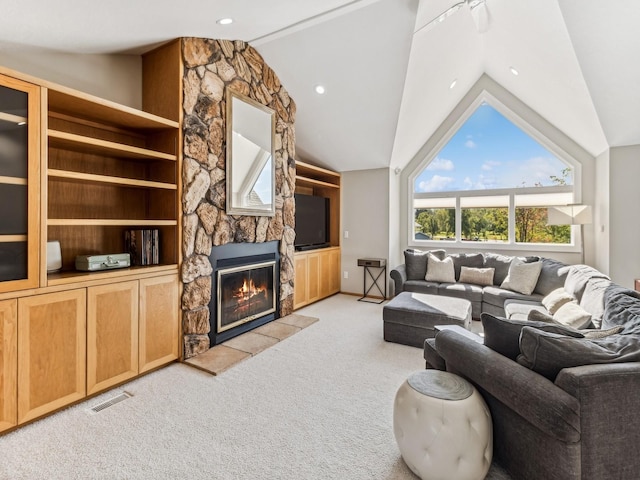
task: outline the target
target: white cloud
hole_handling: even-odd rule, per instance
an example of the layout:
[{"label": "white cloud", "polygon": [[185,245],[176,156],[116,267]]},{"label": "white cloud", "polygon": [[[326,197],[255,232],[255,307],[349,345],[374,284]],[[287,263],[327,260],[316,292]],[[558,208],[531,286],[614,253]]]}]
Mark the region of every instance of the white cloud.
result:
[{"label": "white cloud", "polygon": [[439,171],[449,171],[454,170],[454,163],[450,160],[437,157],[428,165],[427,170],[432,171],[438,170]]},{"label": "white cloud", "polygon": [[485,161],[481,168],[484,171],[488,171],[493,170],[493,168],[501,165],[501,162],[497,161]]},{"label": "white cloud", "polygon": [[538,184],[545,186],[554,185],[551,180],[551,176],[561,176],[561,170],[566,167],[561,161],[553,157],[533,157],[528,159],[520,161],[513,165],[503,179],[504,187],[509,188],[526,186],[527,187],[532,187]]},{"label": "white cloud", "polygon": [[473,182],[469,176],[468,176],[464,178],[463,182],[466,187],[469,188],[473,185]]},{"label": "white cloud", "polygon": [[466,148],[472,149],[476,147],[477,145],[473,140],[469,139],[464,144]]},{"label": "white cloud", "polygon": [[427,181],[423,181],[419,183],[419,190],[423,192],[434,192],[447,190],[447,189],[455,180],[451,177],[447,177],[438,175],[434,175],[431,179]]}]

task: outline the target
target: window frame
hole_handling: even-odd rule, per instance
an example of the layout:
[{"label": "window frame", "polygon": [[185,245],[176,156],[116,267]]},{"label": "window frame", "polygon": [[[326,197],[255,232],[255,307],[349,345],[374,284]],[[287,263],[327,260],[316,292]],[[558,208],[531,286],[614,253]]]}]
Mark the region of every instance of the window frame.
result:
[{"label": "window frame", "polygon": [[[583,239],[581,238],[582,232],[578,226],[572,226],[571,244],[521,243],[515,241],[515,196],[519,194],[535,194],[563,192],[573,192],[572,203],[580,203],[582,195],[582,164],[566,151],[484,89],[458,118],[417,166],[407,177],[408,187],[408,220],[407,225],[408,245],[413,247],[440,248],[447,247],[452,248],[469,249],[471,243],[475,249],[488,247],[492,250],[555,252],[580,252]],[[479,107],[484,103],[488,104],[572,169],[573,186],[525,187],[517,187],[506,189],[478,190],[467,190],[443,192],[414,193],[415,180],[434,159]],[[465,196],[474,197],[487,195],[509,195],[509,233],[507,242],[469,242],[461,240],[461,223],[462,219],[460,203],[460,198]],[[456,219],[455,240],[415,240],[414,221],[415,217],[414,202],[415,198],[451,198],[455,198]]]}]

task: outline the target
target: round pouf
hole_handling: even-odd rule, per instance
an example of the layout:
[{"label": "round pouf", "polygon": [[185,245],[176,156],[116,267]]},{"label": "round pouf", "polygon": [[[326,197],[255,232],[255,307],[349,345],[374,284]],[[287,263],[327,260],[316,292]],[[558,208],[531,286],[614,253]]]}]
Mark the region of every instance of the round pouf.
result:
[{"label": "round pouf", "polygon": [[491,463],[493,450],[492,425],[489,411],[483,399],[476,389],[466,380],[453,374],[436,370],[424,370],[412,374],[400,387],[396,395],[394,405],[394,432],[402,457],[410,469],[423,480],[481,480],[486,476]]}]

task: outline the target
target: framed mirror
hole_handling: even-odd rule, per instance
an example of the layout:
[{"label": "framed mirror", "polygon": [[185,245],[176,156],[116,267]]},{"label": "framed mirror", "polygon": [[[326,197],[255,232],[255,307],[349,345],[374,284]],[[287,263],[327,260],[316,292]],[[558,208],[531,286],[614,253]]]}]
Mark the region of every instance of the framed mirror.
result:
[{"label": "framed mirror", "polygon": [[274,157],[275,111],[247,97],[227,89],[226,96],[227,145],[226,160],[226,183],[227,215],[275,216],[275,162]]}]

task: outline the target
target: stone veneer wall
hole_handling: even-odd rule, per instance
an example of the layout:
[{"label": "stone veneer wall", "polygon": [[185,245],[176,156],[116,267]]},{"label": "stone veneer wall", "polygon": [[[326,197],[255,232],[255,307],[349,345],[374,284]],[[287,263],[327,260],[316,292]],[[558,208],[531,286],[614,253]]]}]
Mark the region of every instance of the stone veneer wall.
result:
[{"label": "stone veneer wall", "polygon": [[[208,257],[213,246],[229,243],[280,241],[280,316],[293,312],[294,246],[295,135],[294,126],[296,107],[276,75],[256,50],[245,42],[194,38],[182,38],[182,48],[184,65],[183,92],[184,119],[183,124],[184,149],[183,176],[183,262],[181,274],[184,286],[182,299],[184,346],[184,358],[191,357],[210,349],[208,333],[211,327],[208,305],[212,294],[212,268]],[[275,200],[276,212],[274,217],[230,216],[226,214],[226,122],[225,91],[227,87],[273,109],[276,113],[275,162]]]}]

